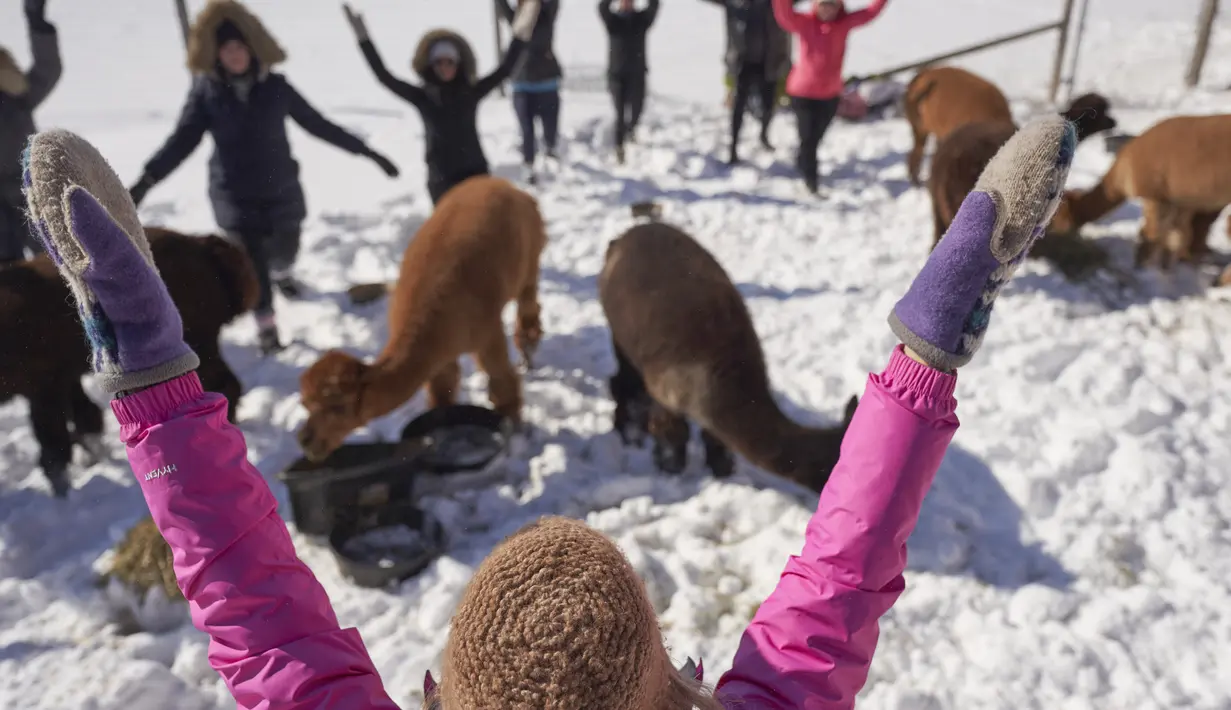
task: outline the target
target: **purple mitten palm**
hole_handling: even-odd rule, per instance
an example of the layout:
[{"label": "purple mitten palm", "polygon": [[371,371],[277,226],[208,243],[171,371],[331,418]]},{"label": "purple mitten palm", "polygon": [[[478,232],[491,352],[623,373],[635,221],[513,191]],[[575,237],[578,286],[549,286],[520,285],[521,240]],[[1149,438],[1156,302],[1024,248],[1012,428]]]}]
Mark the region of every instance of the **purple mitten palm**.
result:
[{"label": "purple mitten palm", "polygon": [[198,367],[198,357],[184,341],[181,318],[158,273],[129,193],[98,151],[83,139],[67,131],[55,130],[32,135],[23,157],[23,186],[32,222],[41,241],[74,294],[78,310],[93,351],[92,364],[104,390],[112,394],[144,388],[186,373]]},{"label": "purple mitten palm", "polygon": [[890,316],[890,327],[903,343],[933,368],[949,372],[969,362],[983,341],[996,297],[1046,228],[1058,205],[1076,146],[1076,130],[1060,116],[1035,120],[1017,132],[994,156],[963,203],[948,230]]}]

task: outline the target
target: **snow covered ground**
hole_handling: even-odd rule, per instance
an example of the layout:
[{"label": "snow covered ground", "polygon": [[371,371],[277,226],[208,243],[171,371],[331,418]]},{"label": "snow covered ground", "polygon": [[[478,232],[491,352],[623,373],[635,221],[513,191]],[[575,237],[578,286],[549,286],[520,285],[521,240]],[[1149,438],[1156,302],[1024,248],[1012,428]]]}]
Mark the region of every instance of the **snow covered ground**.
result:
[{"label": "snow covered ground", "polygon": [[[723,143],[721,14],[700,1],[667,0],[651,42],[654,96],[628,168],[609,159],[608,103],[604,94],[565,95],[563,161],[539,191],[552,238],[543,260],[542,298],[547,338],[527,386],[526,416],[537,432],[509,470],[528,484],[498,487],[435,504],[456,534],[447,556],[393,592],[358,590],[343,579],[322,541],[295,534],[298,550],[328,589],[343,624],[358,626],[394,698],[416,708],[424,669],[438,669],[449,617],[473,568],[498,539],[543,513],[581,516],[619,541],[646,579],[676,659],[701,655],[715,675],[729,664],[744,625],[774,583],[817,501],[746,468],[721,484],[703,476],[695,463],[681,479],[656,475],[646,453],[622,451],[611,435],[606,379],[615,368],[594,284],[606,242],[629,224],[627,203],[652,197],[718,256],[748,299],[784,404],[801,421],[832,422],[895,343],[884,318],[925,258],[931,230],[927,196],[908,186],[903,162],[910,134],[902,121],[835,125],[821,152],[832,195],[822,203],[800,199],[790,172],[793,120],[776,121],[773,157],[747,148],[753,164],[729,171],[714,159]],[[877,709],[1004,708],[1231,708],[1231,372],[1231,303],[1183,269],[1169,279],[1143,273],[1140,295],[1112,306],[1091,289],[1066,284],[1044,264],[1030,263],[1006,289],[984,350],[963,373],[958,393],[963,423],[912,536],[908,590],[887,618],[861,707]],[[332,0],[252,1],[290,53],[285,72],[309,100],[398,161],[404,177],[390,182],[371,165],[293,133],[310,204],[299,273],[315,290],[299,303],[278,303],[284,335],[300,341],[275,360],[257,358],[253,324],[245,319],[225,332],[225,353],[249,389],[239,412],[254,462],[286,500],[275,474],[296,458],[297,374],[328,347],[373,354],[384,342],[384,306],[348,307],[340,291],[350,283],[393,276],[403,246],[430,209],[421,169],[421,126],[411,110],[375,84]],[[40,709],[226,708],[235,706],[205,660],[206,638],[191,628],[120,636],[91,584],[94,565],[145,509],[117,444],[111,461],[76,473],[74,497],[63,503],[47,495],[23,402],[0,406],[0,707]],[[168,133],[188,84],[171,1],[124,1],[50,0],[65,46],[66,78],[39,116],[42,127],[65,126],[95,141],[127,180]],[[1198,1],[1094,0],[1076,89],[1107,92],[1127,130],[1138,130],[1171,113],[1231,110],[1230,24],[1218,26],[1203,91],[1179,92]],[[882,20],[852,39],[848,69],[856,74],[1052,19],[1062,2],[894,0]],[[495,62],[488,0],[357,0],[389,65],[403,75],[413,42],[424,29],[444,23],[472,37],[484,68]],[[1044,95],[1053,40],[1038,39],[963,60],[1011,91],[1025,117]],[[202,147],[142,208],[146,220],[188,230],[211,230]],[[564,0],[557,47],[569,67],[601,66],[605,48],[592,2]],[[497,172],[513,171],[518,140],[508,99],[492,98],[481,114],[485,145]],[[1092,229],[1127,264],[1139,210],[1128,205]],[[1097,138],[1080,147],[1071,183],[1091,185],[1110,161]],[[0,41],[27,57],[17,2],[0,9]],[[356,437],[392,437],[424,403],[418,398]],[[483,402],[484,379],[467,369],[467,397]],[[1220,223],[1210,242],[1225,254],[1230,247]]]}]

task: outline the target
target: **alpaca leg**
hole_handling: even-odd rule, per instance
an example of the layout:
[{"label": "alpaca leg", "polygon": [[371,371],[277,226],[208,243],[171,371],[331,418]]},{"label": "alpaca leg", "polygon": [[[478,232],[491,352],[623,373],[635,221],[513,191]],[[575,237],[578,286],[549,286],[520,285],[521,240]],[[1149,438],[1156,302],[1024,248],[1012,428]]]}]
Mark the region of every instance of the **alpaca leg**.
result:
[{"label": "alpaca leg", "polygon": [[1153,248],[1154,254],[1158,267],[1161,271],[1169,271],[1174,265],[1177,254],[1175,248],[1183,237],[1177,233],[1180,228],[1180,222],[1183,218],[1178,209],[1174,205],[1166,204],[1160,204],[1157,230],[1154,235]]},{"label": "alpaca leg", "polygon": [[702,430],[701,435],[704,446],[706,464],[716,478],[727,478],[734,472],[735,464],[735,459],[730,449],[708,430]]},{"label": "alpaca leg", "polygon": [[29,399],[29,404],[32,428],[40,449],[39,463],[56,496],[60,498],[66,497],[71,486],[68,474],[68,466],[71,461],[73,440],[67,425],[72,412],[70,391],[64,379],[58,378]]},{"label": "alpaca leg", "polygon": [[215,341],[211,343],[197,344],[191,346],[197,352],[201,362],[198,375],[205,390],[223,395],[228,401],[228,421],[234,424],[237,420],[237,408],[243,392],[242,383],[224,360]]},{"label": "alpaca leg", "polygon": [[89,465],[97,463],[107,457],[106,448],[101,439],[104,426],[102,409],[87,396],[81,384],[80,377],[71,377],[70,382],[70,410],[73,427],[73,440],[86,451]]},{"label": "alpaca leg", "polygon": [[528,370],[533,368],[533,357],[542,338],[543,332],[540,316],[541,310],[538,300],[538,283],[539,267],[536,259],[531,273],[517,298],[517,321],[514,333],[514,342],[523,359],[523,363]]},{"label": "alpaca leg", "polygon": [[1177,263],[1188,263],[1192,261],[1194,236],[1192,230],[1195,215],[1189,211],[1173,208],[1174,215],[1171,220],[1170,228],[1166,234],[1165,253],[1167,257],[1167,269],[1171,268]]},{"label": "alpaca leg", "polygon": [[943,237],[947,226],[941,213],[938,197],[932,196],[932,208],[934,224],[934,237],[932,246],[933,250],[939,243]]},{"label": "alpaca leg", "polygon": [[690,433],[688,422],[684,417],[669,410],[655,401],[651,406],[649,418],[649,431],[654,441],[653,452],[654,460],[660,470],[667,473],[680,473],[684,469],[687,459],[687,445]]},{"label": "alpaca leg", "polygon": [[452,405],[456,400],[456,393],[460,385],[461,369],[458,361],[454,360],[445,365],[433,375],[428,384],[428,408],[433,408]]},{"label": "alpaca leg", "polygon": [[489,398],[494,409],[509,418],[516,424],[520,424],[522,402],[520,377],[508,357],[508,347],[501,320],[497,315],[487,327],[488,337],[475,354],[478,365],[489,377]]},{"label": "alpaca leg", "polygon": [[912,125],[912,131],[914,144],[908,155],[907,161],[908,173],[910,181],[913,185],[917,187],[921,185],[920,174],[922,161],[927,139],[929,134],[925,131],[917,127]]},{"label": "alpaca leg", "polygon": [[615,406],[613,428],[620,436],[625,445],[632,443],[640,444],[648,428],[648,420],[651,401],[643,378],[620,348],[613,342],[613,348],[617,363],[617,371],[609,380],[609,387]]},{"label": "alpaca leg", "polygon": [[1192,239],[1192,257],[1194,261],[1201,262],[1209,253],[1208,240],[1209,232],[1219,217],[1220,211],[1202,212],[1194,213],[1191,221]]},{"label": "alpaca leg", "polygon": [[1135,268],[1143,268],[1153,257],[1157,240],[1160,234],[1160,219],[1163,211],[1161,203],[1153,200],[1145,200],[1142,204],[1143,222],[1139,234],[1138,243],[1135,251],[1134,262]]}]

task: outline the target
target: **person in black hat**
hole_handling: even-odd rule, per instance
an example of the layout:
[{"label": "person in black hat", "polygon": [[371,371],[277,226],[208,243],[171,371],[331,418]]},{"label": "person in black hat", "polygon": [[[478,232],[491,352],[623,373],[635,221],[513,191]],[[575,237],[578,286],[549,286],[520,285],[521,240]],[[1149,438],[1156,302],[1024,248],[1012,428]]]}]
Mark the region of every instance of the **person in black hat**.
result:
[{"label": "person in black hat", "polygon": [[146,164],[141,178],[129,189],[135,203],[140,204],[148,191],[173,171],[194,151],[207,131],[216,145],[209,167],[209,193],[216,221],[229,238],[243,245],[254,262],[261,287],[256,314],[260,350],[267,355],[282,349],[272,304],[274,286],[287,298],[296,298],[303,288],[290,274],[300,246],[301,225],[306,216],[306,203],[299,177],[299,165],[292,155],[286,129],[286,118],[291,118],[309,133],[348,152],[371,159],[391,178],[399,174],[392,161],[368,147],[364,141],[325,118],[292,87],[285,77],[269,69],[286,58],[286,54],[255,16],[234,0],[210,0],[198,17],[189,34],[188,65],[196,77],[173,134]]}]

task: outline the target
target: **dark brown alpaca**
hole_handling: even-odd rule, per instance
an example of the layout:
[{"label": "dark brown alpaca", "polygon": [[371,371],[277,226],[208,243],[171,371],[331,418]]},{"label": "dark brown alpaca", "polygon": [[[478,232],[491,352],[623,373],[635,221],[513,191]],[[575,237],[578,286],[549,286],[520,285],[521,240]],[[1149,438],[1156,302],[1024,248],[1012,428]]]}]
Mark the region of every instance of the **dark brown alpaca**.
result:
[{"label": "dark brown alpaca", "polygon": [[338,350],[327,352],[301,376],[301,402],[310,415],[298,438],[307,458],[320,461],[338,448],[351,431],[405,403],[426,383],[431,407],[453,403],[460,376],[459,357],[469,352],[489,377],[489,395],[494,409],[519,422],[522,402],[520,378],[509,358],[501,311],[511,299],[517,302],[516,344],[528,361],[542,335],[537,294],[540,255],[546,243],[545,227],[535,199],[505,180],[488,176],[473,177],[448,191],[406,249],[388,310],[389,338],[381,352],[371,364]]},{"label": "dark brown alpaca", "polygon": [[[103,429],[103,411],[85,394],[80,378],[89,372],[89,352],[69,291],[49,257],[41,256],[0,269],[0,396],[0,402],[20,395],[29,401],[32,428],[40,447],[39,463],[57,495],[66,495],[69,488],[67,473],[74,443],[81,445],[95,459],[104,451],[97,440]],[[218,340],[221,327],[254,306],[257,295],[257,279],[245,252],[216,236],[193,237],[158,228],[146,229],[154,259],[182,316],[186,341],[198,354],[202,363],[198,371],[205,389],[226,395],[230,404],[228,415],[233,420],[242,385],[220,355]]]},{"label": "dark brown alpaca", "polygon": [[1197,261],[1208,252],[1208,232],[1224,208],[1231,204],[1231,115],[1177,116],[1163,120],[1126,144],[1118,153],[1112,166],[1096,186],[1085,192],[1069,191],[1053,219],[1054,229],[1071,233],[1107,214],[1129,199],[1141,199],[1143,216],[1136,257],[1138,267],[1156,259],[1164,270],[1177,262]]},{"label": "dark brown alpaca", "polygon": [[[927,186],[932,200],[934,224],[934,245],[938,242],[953,219],[964,198],[975,185],[979,176],[990,160],[1018,129],[1012,121],[996,120],[982,120],[967,123],[956,128],[940,141],[933,157]],[[1107,113],[1109,106],[1106,99],[1096,94],[1087,94],[1077,98],[1062,115],[1075,123],[1079,143],[1097,132],[1112,129],[1117,123]],[[1042,252],[1032,252],[1038,257]]]},{"label": "dark brown alpaca", "polygon": [[789,419],[773,400],[760,342],[742,297],[720,264],[698,243],[678,228],[652,221],[633,227],[610,243],[599,279],[600,301],[610,326],[618,368],[609,385],[616,405],[614,426],[627,443],[634,435],[633,430],[647,431],[654,439],[656,464],[664,471],[680,472],[685,465],[690,419],[701,427],[707,465],[717,477],[729,476],[734,467],[732,449],[756,465],[819,492],[837,460],[842,439],[858,398],[850,399],[842,426],[828,429],[807,428]]},{"label": "dark brown alpaca", "polygon": [[[912,129],[914,144],[907,158],[909,176],[914,185],[922,184],[919,176],[925,147],[929,136],[934,136],[940,145],[955,131],[968,124],[984,122],[1006,124],[1016,128],[1007,98],[993,83],[971,72],[953,66],[940,66],[922,69],[908,85],[904,101],[905,115]],[[1109,114],[1110,107],[1107,99],[1097,94],[1085,94],[1074,99],[1062,114],[1076,124],[1078,140],[1083,140],[1093,134],[1114,128],[1118,123]],[[936,156],[931,169],[936,172]]]}]

